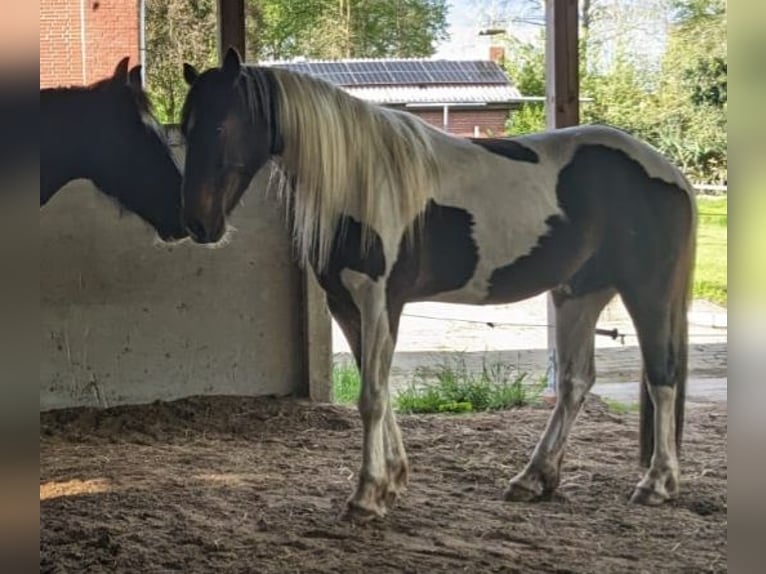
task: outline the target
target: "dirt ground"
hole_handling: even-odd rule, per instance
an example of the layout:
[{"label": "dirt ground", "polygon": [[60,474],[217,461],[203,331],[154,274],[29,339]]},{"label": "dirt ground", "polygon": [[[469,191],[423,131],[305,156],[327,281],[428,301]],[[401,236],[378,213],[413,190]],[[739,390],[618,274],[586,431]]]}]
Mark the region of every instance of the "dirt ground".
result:
[{"label": "dirt ground", "polygon": [[354,483],[360,457],[360,424],[355,409],[280,399],[199,398],[103,411],[81,409],[41,413],[40,462],[40,572],[252,572],[256,573],[501,572],[717,572],[727,570],[727,420],[725,404],[690,405],[682,464],[682,494],[679,500],[662,508],[635,507],[627,500],[641,473],[637,465],[637,415],[615,415],[591,395],[570,439],[560,494],[554,500],[529,504],[505,503],[500,498],[507,480],[525,464],[549,412],[544,407],[464,416],[401,416],[400,420],[412,467],[410,490],[384,521],[358,527],[337,520]]}]

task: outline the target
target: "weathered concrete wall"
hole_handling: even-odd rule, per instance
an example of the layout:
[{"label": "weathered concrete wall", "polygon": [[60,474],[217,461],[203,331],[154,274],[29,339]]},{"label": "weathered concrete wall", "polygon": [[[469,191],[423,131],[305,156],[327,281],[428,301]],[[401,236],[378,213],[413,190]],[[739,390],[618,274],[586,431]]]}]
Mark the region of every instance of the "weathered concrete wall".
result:
[{"label": "weathered concrete wall", "polygon": [[[304,278],[290,258],[287,235],[276,207],[251,188],[231,221],[238,230],[231,244],[221,249],[209,249],[189,243],[172,246],[153,243],[154,232],[133,214],[120,214],[116,206],[88,182],[77,181],[62,189],[40,213],[40,297],[41,317],[40,409],[82,405],[108,405],[148,402],[197,394],[309,394],[305,357]],[[331,337],[328,328],[313,329],[320,336]]]}]

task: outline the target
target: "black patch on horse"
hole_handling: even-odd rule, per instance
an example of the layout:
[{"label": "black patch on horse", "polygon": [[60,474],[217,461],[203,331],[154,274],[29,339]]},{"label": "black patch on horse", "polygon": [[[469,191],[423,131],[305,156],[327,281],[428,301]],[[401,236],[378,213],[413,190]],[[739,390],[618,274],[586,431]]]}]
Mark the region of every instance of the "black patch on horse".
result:
[{"label": "black patch on horse", "polygon": [[[661,274],[671,268],[678,255],[679,237],[685,237],[690,223],[679,221],[677,225],[667,219],[678,215],[680,202],[688,203],[687,193],[676,185],[650,176],[641,164],[624,152],[604,145],[584,145],[577,150],[572,159],[560,172],[556,190],[558,203],[564,213],[564,218],[553,216],[548,219],[549,231],[529,253],[509,265],[496,269],[491,276],[487,302],[505,302],[522,299],[561,284],[567,284],[574,295],[582,295],[608,287],[629,288],[630,284],[647,280],[646,269],[652,269]],[[628,261],[619,255],[628,252],[636,254]]]},{"label": "black patch on horse", "polygon": [[489,151],[512,160],[533,163],[539,163],[539,157],[535,151],[523,145],[516,140],[505,138],[471,138],[472,142],[483,147]]},{"label": "black patch on horse", "polygon": [[[385,272],[386,264],[381,237],[375,231],[367,228],[368,226],[349,216],[342,216],[340,220],[334,237],[326,270],[322,275],[338,277],[343,269],[348,269],[368,275],[374,281],[378,280]],[[362,242],[363,232],[367,232],[369,243],[364,253],[362,249]]]},{"label": "black patch on horse", "polygon": [[411,240],[403,238],[400,244],[398,255],[387,284],[387,298],[390,316],[407,301],[423,299],[439,293],[458,289],[466,285],[475,272],[478,261],[478,247],[472,235],[473,218],[469,212],[461,208],[442,206],[431,200],[427,205],[423,217],[416,222]]},{"label": "black patch on horse", "polygon": [[344,268],[366,274],[374,281],[378,280],[385,271],[386,265],[382,242],[379,235],[373,230],[368,230],[369,243],[365,252],[362,251],[362,236],[366,225],[349,216],[341,216],[334,238],[327,267],[322,273],[316,274],[320,286],[326,291],[328,306],[342,329],[354,354],[358,368],[361,364],[361,315],[350,294],[341,279],[340,275]]}]

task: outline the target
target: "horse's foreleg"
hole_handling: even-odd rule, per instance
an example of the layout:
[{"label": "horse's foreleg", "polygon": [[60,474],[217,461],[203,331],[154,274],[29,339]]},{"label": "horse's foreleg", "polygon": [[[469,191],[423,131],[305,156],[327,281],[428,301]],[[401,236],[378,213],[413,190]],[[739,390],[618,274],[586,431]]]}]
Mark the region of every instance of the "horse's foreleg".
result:
[{"label": "horse's foreleg", "polygon": [[385,417],[386,463],[388,478],[388,493],[387,502],[389,506],[393,505],[398,497],[402,494],[408,483],[409,467],[400,429],[396,420],[391,401],[389,401],[387,407]]},{"label": "horse's foreleg", "polygon": [[606,290],[575,298],[558,294],[554,296],[556,307],[557,377],[557,401],[546,428],[535,449],[529,462],[522,472],[512,478],[505,493],[506,500],[527,501],[538,499],[549,495],[557,488],[560,478],[560,468],[567,439],[588,391],[595,381],[594,348],[594,329],[600,312],[614,295],[614,291]]},{"label": "horse's foreleg", "polygon": [[394,349],[394,342],[389,325],[384,286],[379,282],[374,282],[364,274],[345,270],[341,276],[361,314],[361,372],[362,386],[359,399],[359,409],[363,424],[363,442],[362,465],[356,490],[348,502],[346,515],[349,519],[360,522],[385,515],[390,492],[389,463],[392,459],[389,432],[390,423],[386,420],[389,403],[388,376]]}]

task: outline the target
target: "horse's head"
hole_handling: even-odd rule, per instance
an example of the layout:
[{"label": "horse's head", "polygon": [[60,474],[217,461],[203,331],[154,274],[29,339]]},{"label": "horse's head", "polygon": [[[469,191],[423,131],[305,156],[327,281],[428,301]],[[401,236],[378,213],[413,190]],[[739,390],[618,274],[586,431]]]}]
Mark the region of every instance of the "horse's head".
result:
[{"label": "horse's head", "polygon": [[189,64],[184,64],[184,77],[190,87],[183,109],[182,129],[186,142],[186,162],[182,189],[183,201],[183,219],[193,239],[200,243],[215,243],[223,237],[226,227],[226,217],[233,210],[256,173],[272,156],[275,140],[272,89],[263,71],[243,71],[239,55],[234,49],[229,49],[221,67],[210,69],[200,74]]},{"label": "horse's head", "polygon": [[136,66],[128,70],[128,57],[119,62],[112,77],[92,86],[93,99],[88,110],[84,110],[92,123],[94,141],[89,142],[89,160],[92,166],[94,183],[105,193],[117,200],[123,207],[139,216],[153,226],[163,240],[173,240],[189,237],[181,220],[181,170],[168,144],[164,131],[152,114],[148,99],[141,86],[141,66]]}]

